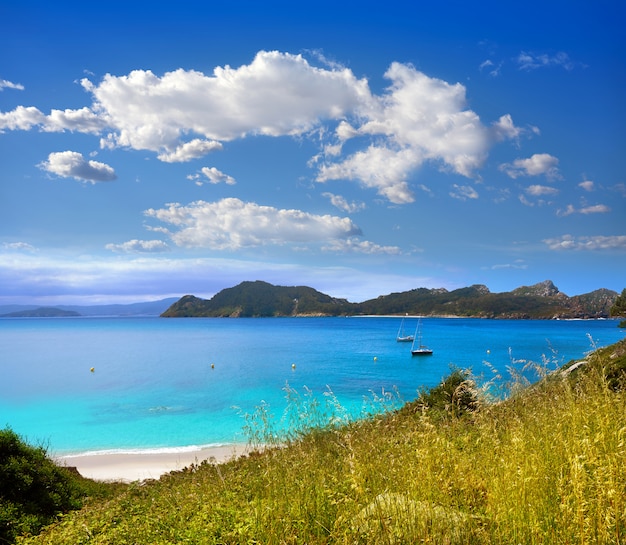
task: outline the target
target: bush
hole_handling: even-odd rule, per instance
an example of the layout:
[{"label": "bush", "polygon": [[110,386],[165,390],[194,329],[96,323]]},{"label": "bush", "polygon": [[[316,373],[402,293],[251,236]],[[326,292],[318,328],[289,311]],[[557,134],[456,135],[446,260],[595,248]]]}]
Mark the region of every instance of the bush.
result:
[{"label": "bush", "polygon": [[80,477],[73,475],[69,469],[57,465],[48,457],[45,447],[34,447],[27,444],[14,432],[9,428],[0,430],[0,543],[12,543],[18,535],[38,533],[43,526],[52,522],[58,515],[81,507],[84,493],[80,486]]}]

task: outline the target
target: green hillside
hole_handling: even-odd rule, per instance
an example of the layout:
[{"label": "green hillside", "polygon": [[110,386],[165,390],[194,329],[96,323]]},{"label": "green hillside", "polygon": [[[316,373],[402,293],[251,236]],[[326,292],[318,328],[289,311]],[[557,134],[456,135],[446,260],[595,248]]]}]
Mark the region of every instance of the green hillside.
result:
[{"label": "green hillside", "polygon": [[167,317],[259,317],[305,315],[339,315],[347,313],[352,307],[346,300],[333,298],[309,287],[298,286],[292,287],[274,286],[268,283],[260,281],[244,282],[235,287],[222,290],[210,300],[205,300],[189,295],[185,296],[171,306],[162,316]]}]

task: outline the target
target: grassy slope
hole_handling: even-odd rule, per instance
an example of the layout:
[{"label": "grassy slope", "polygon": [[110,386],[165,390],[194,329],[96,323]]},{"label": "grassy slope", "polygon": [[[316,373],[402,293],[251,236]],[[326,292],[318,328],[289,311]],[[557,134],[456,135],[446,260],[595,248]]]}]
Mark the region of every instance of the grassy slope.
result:
[{"label": "grassy slope", "polygon": [[[288,446],[222,465],[205,464],[163,477],[160,481],[133,485],[115,499],[92,504],[24,543],[76,544],[181,543],[466,543],[515,544],[626,543],[626,400],[624,380],[626,341],[593,354],[589,364],[564,377],[553,377],[501,403],[483,405],[479,412],[459,418],[445,412],[425,410],[416,403],[386,416],[332,430],[311,432]],[[614,380],[606,381],[605,367],[610,364]]]}]

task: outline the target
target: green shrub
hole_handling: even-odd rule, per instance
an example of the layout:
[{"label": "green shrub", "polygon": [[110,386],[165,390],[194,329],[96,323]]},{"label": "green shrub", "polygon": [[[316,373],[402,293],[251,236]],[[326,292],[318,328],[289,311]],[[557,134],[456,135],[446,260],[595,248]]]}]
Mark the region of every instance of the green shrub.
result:
[{"label": "green shrub", "polygon": [[411,404],[416,408],[440,415],[440,416],[459,417],[475,411],[478,407],[478,397],[475,383],[472,379],[469,372],[461,370],[453,367],[450,374],[442,380],[440,384],[432,388],[428,389],[422,388],[416,401]]},{"label": "green shrub", "polygon": [[[40,531],[42,527],[54,521],[60,514],[82,507],[82,499],[91,491],[83,483],[87,481],[67,468],[58,466],[47,455],[46,448],[30,446],[13,431],[9,428],[0,430],[0,543],[13,543],[18,535],[34,534]],[[99,487],[95,482],[93,492]]]}]

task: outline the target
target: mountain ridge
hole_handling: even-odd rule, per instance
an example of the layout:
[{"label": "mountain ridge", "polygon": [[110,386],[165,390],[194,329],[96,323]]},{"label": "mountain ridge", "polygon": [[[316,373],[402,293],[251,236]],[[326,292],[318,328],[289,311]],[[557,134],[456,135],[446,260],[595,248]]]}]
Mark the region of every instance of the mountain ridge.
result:
[{"label": "mountain ridge", "polygon": [[70,316],[66,313],[76,313],[72,316],[88,316],[92,317],[99,316],[158,316],[166,310],[180,298],[171,297],[159,300],[125,304],[81,305],[65,305],[61,304],[52,306],[48,305],[44,306],[38,305],[0,305],[0,317],[38,317],[45,316],[40,312],[44,309],[54,309],[58,312],[55,314],[48,313],[47,316],[53,316],[57,317]]},{"label": "mountain ridge", "polygon": [[307,286],[277,286],[258,280],[243,282],[233,287],[222,290],[208,300],[191,295],[185,295],[162,313],[161,317],[256,317],[311,316],[392,315],[454,316],[487,318],[544,319],[609,318],[611,306],[618,297],[618,293],[604,288],[585,294],[570,297],[559,291],[552,281],[548,280],[529,286],[522,286],[510,292],[493,293],[484,285],[478,284],[450,291],[444,288],[418,288],[403,292],[393,293],[358,303],[352,303],[344,299],[334,298]]}]

